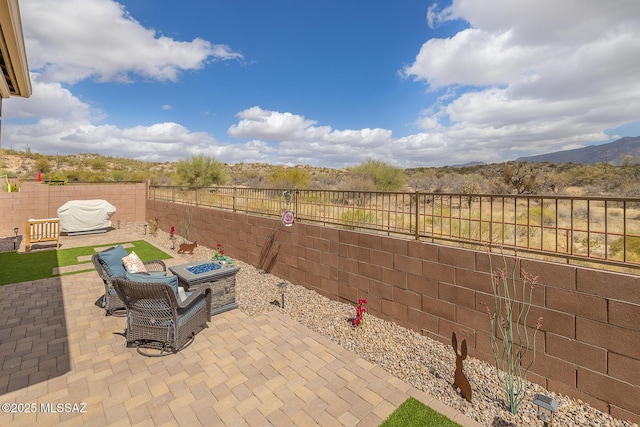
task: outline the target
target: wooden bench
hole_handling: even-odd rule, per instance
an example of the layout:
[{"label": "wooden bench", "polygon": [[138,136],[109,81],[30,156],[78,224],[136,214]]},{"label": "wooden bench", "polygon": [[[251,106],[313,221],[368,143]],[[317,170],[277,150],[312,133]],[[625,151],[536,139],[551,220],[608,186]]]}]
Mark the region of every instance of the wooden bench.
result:
[{"label": "wooden bench", "polygon": [[60,225],[59,218],[49,218],[47,219],[31,219],[26,222],[26,233],[25,252],[30,252],[31,247],[34,243],[51,242],[56,242],[56,248],[59,248],[60,230]]}]

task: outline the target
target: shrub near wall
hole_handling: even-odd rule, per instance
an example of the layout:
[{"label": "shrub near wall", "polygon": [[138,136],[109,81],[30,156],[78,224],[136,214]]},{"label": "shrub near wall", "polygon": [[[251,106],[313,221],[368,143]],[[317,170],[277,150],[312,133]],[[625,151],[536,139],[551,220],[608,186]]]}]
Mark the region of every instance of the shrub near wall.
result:
[{"label": "shrub near wall", "polygon": [[[167,231],[185,217],[187,209],[191,209],[191,239],[210,247],[222,242],[228,255],[257,266],[264,262],[263,248],[270,248],[269,254],[279,253],[271,272],[280,277],[313,290],[332,299],[356,304],[358,298],[366,298],[370,314],[398,323],[449,345],[453,330],[460,340],[467,339],[469,354],[493,364],[493,355],[489,342],[489,322],[485,306],[492,308],[493,300],[489,270],[489,253],[300,223],[285,228],[278,220],[204,208],[147,200],[147,217],[158,216],[162,230]],[[538,355],[528,378],[553,391],[579,398],[617,418],[640,422],[640,326],[640,278],[636,276],[527,259],[520,260],[521,267],[539,277],[540,287],[535,290],[530,319],[545,318],[537,340]]]}]

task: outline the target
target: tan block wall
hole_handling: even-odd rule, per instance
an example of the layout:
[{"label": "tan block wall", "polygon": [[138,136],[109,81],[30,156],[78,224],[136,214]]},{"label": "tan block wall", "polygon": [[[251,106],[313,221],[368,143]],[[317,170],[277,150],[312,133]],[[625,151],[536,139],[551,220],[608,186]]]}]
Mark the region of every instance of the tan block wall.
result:
[{"label": "tan block wall", "polygon": [[[466,339],[471,356],[495,363],[489,343],[489,322],[485,307],[493,308],[493,297],[490,279],[489,254],[482,252],[300,223],[285,228],[279,220],[210,209],[148,200],[147,205],[148,218],[158,217],[161,229],[166,231],[173,225],[180,234],[188,210],[191,218],[191,239],[209,247],[222,243],[227,254],[256,266],[269,257],[262,253],[272,239],[270,255],[279,252],[272,273],[295,284],[302,285],[332,299],[355,304],[358,298],[367,298],[369,313],[401,325],[448,344],[454,330],[460,339]],[[551,390],[581,399],[617,418],[640,422],[640,304],[640,277],[536,260],[520,260],[521,267],[540,278],[540,286],[534,290],[534,305],[529,316],[529,325],[533,326],[539,316],[544,317],[543,326],[537,337],[538,355],[528,378]],[[494,255],[494,263],[502,263],[502,257]]]},{"label": "tan block wall", "polygon": [[13,228],[18,226],[22,235],[25,231],[25,222],[31,218],[37,219],[57,217],[57,209],[69,200],[90,200],[99,199],[106,200],[116,207],[116,212],[111,218],[114,225],[119,219],[123,222],[145,221],[146,200],[148,192],[146,183],[80,184],[70,184],[62,186],[52,186],[35,182],[24,182],[21,187],[21,191],[14,193],[0,193],[0,237],[6,237],[13,236]]}]

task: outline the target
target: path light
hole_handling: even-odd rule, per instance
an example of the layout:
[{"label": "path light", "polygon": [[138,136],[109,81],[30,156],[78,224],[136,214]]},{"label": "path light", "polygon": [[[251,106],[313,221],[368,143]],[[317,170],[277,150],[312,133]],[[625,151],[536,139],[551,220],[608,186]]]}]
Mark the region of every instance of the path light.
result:
[{"label": "path light", "polygon": [[538,417],[543,423],[545,427],[553,425],[554,415],[558,410],[559,402],[547,396],[537,393],[534,396],[533,403],[538,406]]},{"label": "path light", "polygon": [[143,225],[144,229],[144,235],[148,234],[147,233],[147,229],[148,225],[146,223]]},{"label": "path light", "polygon": [[121,220],[117,220],[117,229],[120,229],[121,227]]},{"label": "path light", "polygon": [[13,232],[14,230],[15,236],[13,244],[13,249],[16,249],[17,241],[18,241],[17,237],[18,235],[19,229],[18,227],[14,227]]},{"label": "path light", "polygon": [[285,295],[287,288],[287,284],[286,282],[282,282],[278,284],[278,287],[281,294],[281,298],[282,303],[281,306],[283,310],[285,307]]}]

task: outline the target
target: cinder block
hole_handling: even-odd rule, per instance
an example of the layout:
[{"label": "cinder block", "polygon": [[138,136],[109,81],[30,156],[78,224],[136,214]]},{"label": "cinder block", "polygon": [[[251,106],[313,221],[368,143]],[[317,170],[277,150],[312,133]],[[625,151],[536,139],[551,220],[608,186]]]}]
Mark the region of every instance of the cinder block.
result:
[{"label": "cinder block", "polygon": [[607,300],[603,298],[578,292],[556,288],[546,288],[546,306],[551,309],[567,313],[571,313],[577,316],[583,317],[604,322],[607,322]]},{"label": "cinder block", "polygon": [[408,307],[420,310],[422,305],[421,300],[421,295],[412,291],[396,287],[393,287],[393,300],[399,303]]},{"label": "cinder block", "polygon": [[[610,324],[629,329],[637,332],[639,336],[640,336],[640,305],[633,304],[617,301],[610,300],[608,308],[609,317],[608,318]],[[638,339],[640,346],[640,337]]]},{"label": "cinder block", "polygon": [[438,282],[435,280],[426,278],[421,275],[416,275],[406,274],[407,289],[419,294],[423,294],[433,298],[437,298],[438,294]]},{"label": "cinder block", "polygon": [[369,289],[370,293],[377,296],[381,299],[392,301],[394,298],[394,290],[393,285],[383,281],[370,280],[369,285]]},{"label": "cinder block", "polygon": [[618,353],[608,352],[608,374],[613,377],[630,383],[637,386],[640,386],[640,360],[617,354]]},{"label": "cinder block", "polygon": [[423,273],[422,262],[420,259],[399,255],[394,255],[394,268],[399,271],[419,275]]},{"label": "cinder block", "polygon": [[438,263],[435,262],[423,261],[422,271],[422,275],[427,278],[448,283],[455,284],[455,268],[451,266]]},{"label": "cinder block", "polygon": [[407,284],[407,273],[385,268],[381,268],[381,281],[392,285],[396,287],[406,288]]},{"label": "cinder block", "polygon": [[428,297],[423,295],[422,298],[422,311],[429,314],[452,321],[455,321],[455,305],[435,298]]},{"label": "cinder block", "polygon": [[637,332],[600,322],[578,317],[576,320],[576,339],[583,342],[606,349],[610,351],[636,359],[640,359],[640,347]]},{"label": "cinder block", "polygon": [[475,251],[470,250],[444,246],[439,246],[438,262],[444,264],[454,266],[458,268],[465,268],[471,270],[476,270]]},{"label": "cinder block", "polygon": [[577,290],[590,294],[597,295],[609,299],[624,301],[634,304],[640,305],[640,294],[637,290],[640,286],[640,277],[626,274],[583,268],[577,269]]},{"label": "cinder block", "polygon": [[492,278],[491,274],[483,272],[465,269],[457,268],[455,271],[455,284],[462,287],[487,293],[492,293]]},{"label": "cinder block", "polygon": [[410,241],[408,244],[408,251],[407,255],[411,257],[418,258],[424,260],[433,261],[437,261],[438,253],[438,246],[434,244],[418,241]]},{"label": "cinder block", "polygon": [[607,373],[607,351],[601,348],[597,347],[551,333],[546,333],[546,353],[551,356],[556,357],[561,359],[592,370],[603,373]]},{"label": "cinder block", "polygon": [[386,237],[381,240],[381,250],[396,255],[406,256],[408,252],[408,241],[404,239],[401,239]]},{"label": "cinder block", "polygon": [[626,382],[584,368],[578,367],[577,376],[577,388],[582,391],[595,397],[604,400],[625,410],[640,414],[640,399],[636,398],[640,395],[640,387],[632,385]]},{"label": "cinder block", "polygon": [[406,305],[403,305],[396,302],[385,300],[383,299],[381,302],[381,312],[390,316],[397,322],[406,323],[408,319],[408,309]]},{"label": "cinder block", "polygon": [[459,307],[461,306],[469,308],[474,308],[475,304],[474,291],[460,286],[451,285],[443,282],[440,282],[438,286],[438,299],[455,304]]},{"label": "cinder block", "polygon": [[437,334],[438,330],[438,318],[435,316],[413,308],[408,307],[408,324],[415,326],[417,330],[427,330]]}]

